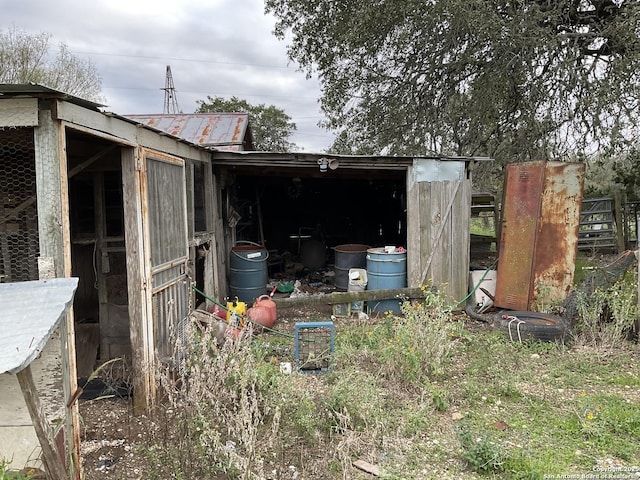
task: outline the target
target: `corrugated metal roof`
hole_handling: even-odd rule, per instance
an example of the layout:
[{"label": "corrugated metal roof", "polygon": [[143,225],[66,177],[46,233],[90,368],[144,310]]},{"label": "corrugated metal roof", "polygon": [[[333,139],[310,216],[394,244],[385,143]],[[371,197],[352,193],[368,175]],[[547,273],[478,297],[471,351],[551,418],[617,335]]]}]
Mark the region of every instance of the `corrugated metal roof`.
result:
[{"label": "corrugated metal roof", "polygon": [[197,145],[208,146],[215,146],[220,149],[236,150],[244,144],[249,130],[249,118],[247,113],[196,113],[192,114],[133,114],[124,116],[147,126],[167,133],[175,137],[181,138]]},{"label": "corrugated metal roof", "polygon": [[27,282],[5,283],[0,283],[0,304],[2,308],[0,315],[0,373],[17,373],[29,365],[40,353],[68,309],[71,305],[78,283],[78,278],[58,278],[54,279]]}]

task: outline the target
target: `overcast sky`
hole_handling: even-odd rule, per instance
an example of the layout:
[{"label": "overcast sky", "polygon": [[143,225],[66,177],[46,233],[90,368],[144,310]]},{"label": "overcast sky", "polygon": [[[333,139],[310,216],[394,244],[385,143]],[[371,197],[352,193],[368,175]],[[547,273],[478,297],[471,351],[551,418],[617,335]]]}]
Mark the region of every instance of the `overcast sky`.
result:
[{"label": "overcast sky", "polygon": [[51,33],[54,48],[61,42],[66,43],[72,53],[95,64],[102,78],[104,94],[109,111],[122,115],[133,114],[163,113],[166,67],[170,64],[179,108],[184,114],[196,110],[196,100],[206,100],[206,96],[239,97],[253,104],[273,105],[284,110],[297,125],[298,131],[292,139],[301,151],[320,153],[332,144],[332,135],[316,126],[322,118],[318,101],[320,90],[317,79],[308,80],[286,56],[286,44],[272,36],[275,18],[264,15],[264,0],[0,0],[0,29],[14,28],[31,33]]}]

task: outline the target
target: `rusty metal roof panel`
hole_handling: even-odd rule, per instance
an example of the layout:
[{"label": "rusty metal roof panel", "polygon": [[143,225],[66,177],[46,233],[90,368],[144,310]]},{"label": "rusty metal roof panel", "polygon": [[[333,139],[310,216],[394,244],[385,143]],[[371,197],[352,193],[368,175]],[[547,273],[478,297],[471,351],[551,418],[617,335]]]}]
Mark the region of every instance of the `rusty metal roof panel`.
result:
[{"label": "rusty metal roof panel", "polygon": [[234,145],[243,145],[249,130],[249,118],[247,113],[195,113],[193,114],[144,114],[126,115],[126,117],[153,128],[198,145],[223,145],[227,146]]},{"label": "rusty metal roof panel", "polygon": [[48,280],[8,283],[0,283],[0,303],[2,310],[0,318],[0,373],[18,373],[29,365],[40,353],[71,305],[78,283],[78,278],[58,278]]}]

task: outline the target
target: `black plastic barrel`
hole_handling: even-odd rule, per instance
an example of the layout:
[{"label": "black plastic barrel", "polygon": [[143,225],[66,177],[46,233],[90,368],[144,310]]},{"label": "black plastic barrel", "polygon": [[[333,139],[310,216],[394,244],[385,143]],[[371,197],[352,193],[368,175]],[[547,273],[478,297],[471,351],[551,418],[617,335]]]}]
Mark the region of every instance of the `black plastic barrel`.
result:
[{"label": "black plastic barrel", "polygon": [[[407,287],[407,261],[406,252],[397,252],[387,253],[384,248],[373,248],[368,250],[366,256],[368,281],[367,290],[387,290]],[[400,313],[400,300],[390,299],[389,300],[373,301],[367,303],[370,312],[382,312],[391,311],[394,313]]]},{"label": "black plastic barrel", "polygon": [[361,244],[345,244],[334,247],[334,259],[335,285],[337,289],[347,291],[349,281],[348,274],[350,269],[355,268],[366,268],[366,260],[367,250],[371,247]]},{"label": "black plastic barrel", "polygon": [[268,278],[267,261],[269,254],[267,249],[256,243],[244,241],[240,241],[231,249],[230,260],[230,298],[234,299],[236,296],[241,302],[253,303],[257,297],[265,294],[267,288]]}]

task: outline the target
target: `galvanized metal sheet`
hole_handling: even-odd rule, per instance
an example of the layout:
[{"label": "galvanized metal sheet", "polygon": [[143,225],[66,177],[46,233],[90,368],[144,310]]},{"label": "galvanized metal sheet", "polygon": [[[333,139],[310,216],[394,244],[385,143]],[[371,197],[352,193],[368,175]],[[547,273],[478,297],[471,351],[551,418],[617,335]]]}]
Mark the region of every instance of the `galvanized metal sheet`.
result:
[{"label": "galvanized metal sheet", "polygon": [[227,145],[242,145],[248,128],[249,121],[247,113],[196,113],[192,114],[169,114],[127,115],[126,117],[158,130],[165,132],[175,137],[183,139],[198,145]]},{"label": "galvanized metal sheet", "polygon": [[78,283],[78,278],[59,278],[46,280],[0,284],[0,303],[2,310],[0,318],[0,373],[17,373],[29,365],[39,354],[71,305]]},{"label": "galvanized metal sheet", "polygon": [[464,180],[466,173],[466,162],[462,160],[458,161],[452,160],[444,162],[438,159],[420,158],[414,158],[413,163],[412,174],[414,182],[426,182],[447,181]]}]

